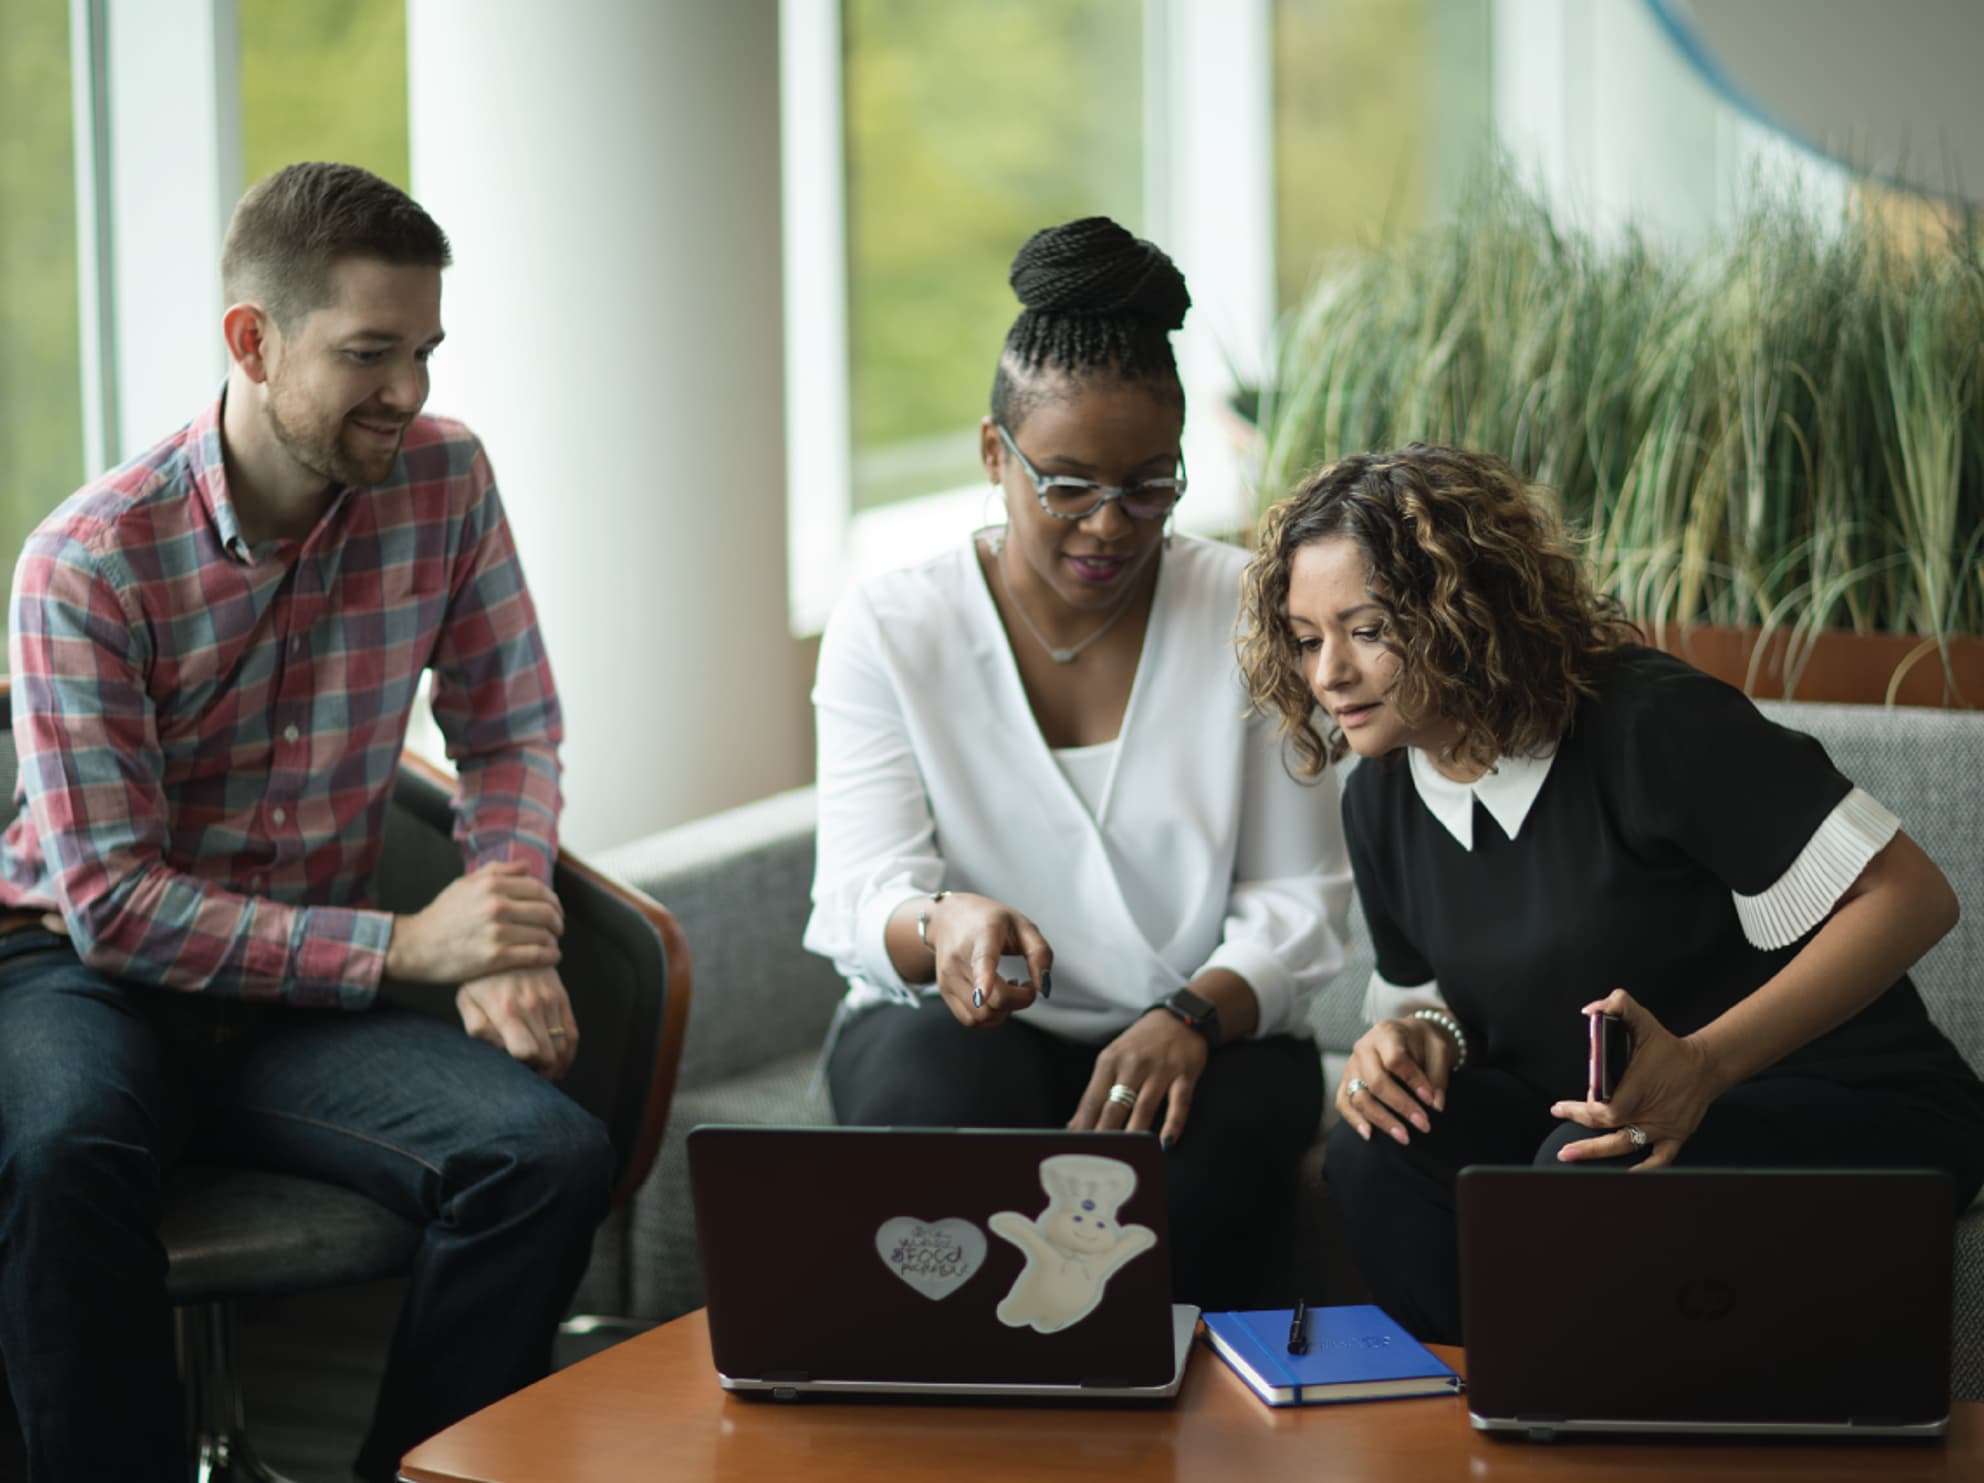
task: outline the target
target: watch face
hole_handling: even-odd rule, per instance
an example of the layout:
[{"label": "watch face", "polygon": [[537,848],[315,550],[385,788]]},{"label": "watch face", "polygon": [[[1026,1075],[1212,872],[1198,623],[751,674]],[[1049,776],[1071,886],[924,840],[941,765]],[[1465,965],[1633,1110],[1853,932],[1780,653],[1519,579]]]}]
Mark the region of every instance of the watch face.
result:
[{"label": "watch face", "polygon": [[1174,991],[1167,1001],[1169,1005],[1195,1023],[1216,1015],[1216,1008],[1211,1002],[1186,987]]}]

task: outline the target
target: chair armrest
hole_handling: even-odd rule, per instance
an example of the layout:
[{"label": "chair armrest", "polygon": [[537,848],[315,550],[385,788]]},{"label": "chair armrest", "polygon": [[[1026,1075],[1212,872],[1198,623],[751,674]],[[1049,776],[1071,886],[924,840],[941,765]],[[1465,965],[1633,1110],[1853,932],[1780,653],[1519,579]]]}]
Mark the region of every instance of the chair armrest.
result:
[{"label": "chair armrest", "polygon": [[695,945],[699,998],[684,1046],[678,1084],[684,1088],[708,1086],[820,1044],[845,987],[831,964],[802,950],[801,939],[810,906],[817,810],[812,788],[802,788],[715,814],[604,852],[597,858],[600,867],[668,906]]}]

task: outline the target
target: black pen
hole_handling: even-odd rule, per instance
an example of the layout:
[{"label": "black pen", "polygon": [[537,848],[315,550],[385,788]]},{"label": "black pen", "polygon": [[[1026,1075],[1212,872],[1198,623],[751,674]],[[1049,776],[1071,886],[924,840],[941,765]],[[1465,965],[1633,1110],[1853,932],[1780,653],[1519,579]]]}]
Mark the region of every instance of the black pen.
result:
[{"label": "black pen", "polygon": [[1298,1299],[1293,1310],[1286,1348],[1290,1354],[1301,1356],[1306,1354],[1309,1348],[1308,1325],[1308,1309],[1305,1300]]}]

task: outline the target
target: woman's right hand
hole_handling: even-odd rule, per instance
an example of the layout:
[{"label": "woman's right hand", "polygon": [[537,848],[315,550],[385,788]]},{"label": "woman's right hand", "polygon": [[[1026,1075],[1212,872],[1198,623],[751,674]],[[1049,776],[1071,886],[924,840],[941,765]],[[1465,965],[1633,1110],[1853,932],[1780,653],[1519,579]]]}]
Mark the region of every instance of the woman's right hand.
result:
[{"label": "woman's right hand", "polygon": [[[935,958],[934,977],[937,988],[959,1023],[972,1028],[998,1024],[1051,988],[1052,950],[1032,920],[991,898],[961,892],[950,894],[931,908],[925,935]],[[1008,955],[1025,957],[1030,979],[1015,982],[999,975],[999,960]]]},{"label": "woman's right hand", "polygon": [[[1408,1124],[1423,1134],[1431,1131],[1426,1109],[1443,1110],[1444,1092],[1458,1050],[1453,1041],[1431,1022],[1413,1017],[1380,1021],[1355,1042],[1335,1098],[1338,1113],[1368,1142],[1374,1128],[1402,1144],[1409,1142]],[[1354,1096],[1349,1093],[1353,1082],[1364,1083]]]},{"label": "woman's right hand", "polygon": [[554,893],[518,862],[495,862],[451,882],[427,907],[416,913],[395,915],[385,968],[386,976],[409,982],[459,984],[493,974],[554,966],[560,959],[558,940],[564,928],[563,909]]}]

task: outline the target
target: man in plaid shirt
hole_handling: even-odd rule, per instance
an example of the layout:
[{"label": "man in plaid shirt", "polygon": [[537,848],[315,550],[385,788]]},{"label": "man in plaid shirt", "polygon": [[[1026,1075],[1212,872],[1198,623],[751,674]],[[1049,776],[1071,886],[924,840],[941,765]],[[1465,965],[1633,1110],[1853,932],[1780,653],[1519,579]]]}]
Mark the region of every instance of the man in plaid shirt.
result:
[{"label": "man in plaid shirt", "polygon": [[[230,372],[222,396],[176,434],[73,495],[30,536],[14,577],[10,658],[19,812],[0,849],[0,1340],[35,1479],[184,1479],[185,1469],[157,1213],[164,1174],[182,1154],[293,1171],[352,1186],[427,1226],[358,1474],[389,1479],[407,1446],[540,1375],[608,1199],[614,1154],[600,1124],[551,1085],[569,1066],[580,1033],[556,968],[563,916],[549,886],[557,836],[560,709],[489,461],[467,428],[423,415],[449,248],[441,229],[396,187],[351,166],[294,165],[253,188],[237,207],[222,259]],[[419,913],[395,916],[368,905],[392,781],[420,674],[432,668],[433,707],[461,776],[458,833],[470,872]],[[460,1027],[380,999],[384,981],[456,984]]]}]

